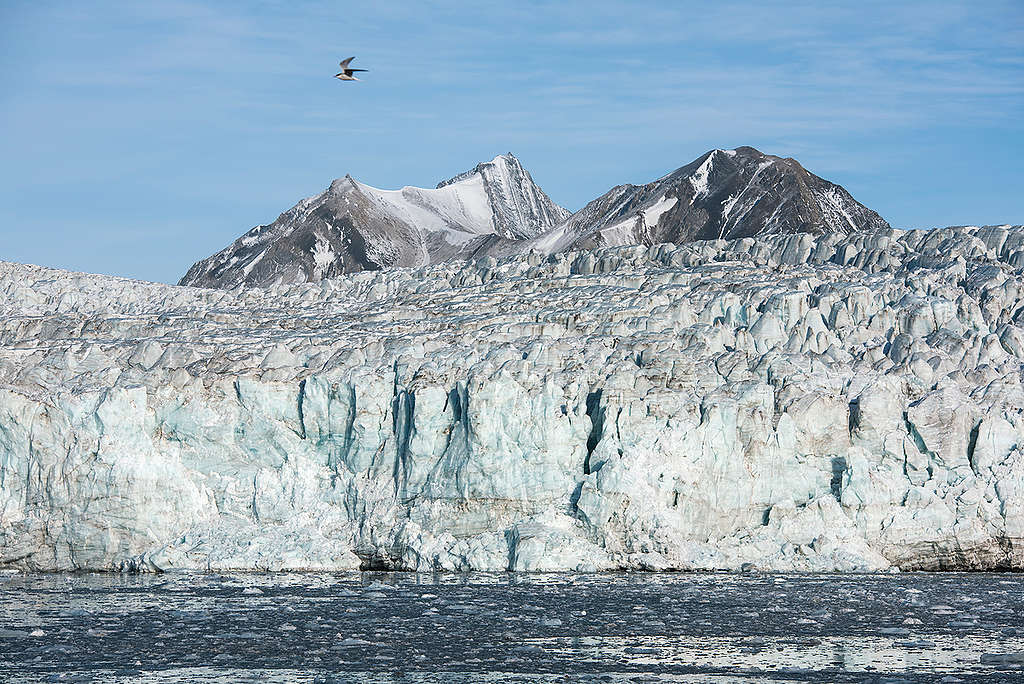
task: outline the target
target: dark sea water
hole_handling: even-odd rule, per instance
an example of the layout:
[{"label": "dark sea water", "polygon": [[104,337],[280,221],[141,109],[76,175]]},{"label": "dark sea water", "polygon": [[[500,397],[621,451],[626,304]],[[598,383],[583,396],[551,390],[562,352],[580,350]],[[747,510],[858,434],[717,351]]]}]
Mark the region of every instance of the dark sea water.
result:
[{"label": "dark sea water", "polygon": [[356,573],[346,574],[0,575],[0,681],[205,682],[261,681],[266,682],[525,682],[568,681],[615,682],[865,682],[1024,682],[1024,576],[1004,574],[789,575],[672,574],[445,575]]}]

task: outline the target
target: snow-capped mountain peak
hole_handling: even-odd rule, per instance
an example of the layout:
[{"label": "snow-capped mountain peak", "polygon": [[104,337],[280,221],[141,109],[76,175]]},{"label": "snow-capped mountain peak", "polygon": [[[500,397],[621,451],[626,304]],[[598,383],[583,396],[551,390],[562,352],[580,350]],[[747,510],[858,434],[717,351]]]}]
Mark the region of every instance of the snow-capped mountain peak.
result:
[{"label": "snow-capped mountain peak", "polygon": [[525,239],[534,237],[569,217],[569,212],[556,204],[535,184],[529,173],[511,152],[477,165],[472,169],[438,184],[438,189],[470,182],[477,178],[481,181],[493,213],[494,233],[508,239]]},{"label": "snow-capped mountain peak", "polygon": [[690,163],[648,184],[618,186],[572,215],[567,221],[531,241],[530,247],[546,252],[629,244],[682,243],[695,240],[740,238],[764,234],[842,232],[883,229],[890,227],[879,215],[859,203],[844,189],[807,171],[795,159],[766,155],[752,147],[743,146],[732,150],[711,150]]},{"label": "snow-capped mountain peak", "polygon": [[471,169],[454,176],[437,184],[435,188],[440,188],[457,183],[461,182],[473,176],[482,176],[489,171],[499,173],[510,174],[515,172],[526,173],[518,159],[510,152],[505,154],[495,156],[492,160],[485,162],[481,162]]}]

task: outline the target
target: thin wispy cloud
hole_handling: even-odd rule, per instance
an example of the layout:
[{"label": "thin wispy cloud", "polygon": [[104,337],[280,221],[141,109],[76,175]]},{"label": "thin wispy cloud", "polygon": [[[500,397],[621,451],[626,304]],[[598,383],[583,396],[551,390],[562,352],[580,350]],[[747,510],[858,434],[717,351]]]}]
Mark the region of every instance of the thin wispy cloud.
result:
[{"label": "thin wispy cloud", "polygon": [[[484,1],[435,0],[344,5],[329,1],[226,3],[184,0],[156,3],[108,1],[49,5],[17,1],[0,6],[0,138],[7,162],[0,178],[0,223],[34,228],[31,232],[7,229],[5,257],[98,270],[87,233],[103,225],[135,236],[149,234],[168,249],[146,256],[126,240],[123,254],[104,252],[102,264],[133,263],[131,274],[171,281],[194,260],[346,173],[382,187],[435,183],[499,152],[515,151],[555,199],[575,209],[616,183],[645,181],[688,162],[709,148],[753,144],[773,153],[796,156],[812,170],[842,183],[849,177],[859,198],[898,225],[1023,220],[1009,190],[1024,181],[1016,156],[1024,135],[1024,6],[1017,0],[983,2],[723,2],[719,3]],[[369,71],[363,83],[341,84],[332,79],[338,60],[352,55]],[[53,237],[40,247],[39,232]]]}]

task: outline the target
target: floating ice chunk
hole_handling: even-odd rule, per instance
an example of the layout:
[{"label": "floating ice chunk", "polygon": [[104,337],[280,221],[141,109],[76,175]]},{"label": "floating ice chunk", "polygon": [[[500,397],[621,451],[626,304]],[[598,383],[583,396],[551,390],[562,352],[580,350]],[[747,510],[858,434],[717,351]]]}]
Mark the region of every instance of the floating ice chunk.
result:
[{"label": "floating ice chunk", "polygon": [[935,648],[936,644],[933,642],[926,640],[906,640],[904,641],[896,641],[895,645],[902,648],[924,649]]},{"label": "floating ice chunk", "polygon": [[985,665],[1002,666],[1024,667],[1024,652],[1016,652],[1012,653],[985,653],[980,656],[980,662]]},{"label": "floating ice chunk", "polygon": [[22,638],[30,636],[29,632],[23,630],[19,630],[9,629],[0,628],[0,638]]},{"label": "floating ice chunk", "polygon": [[891,636],[909,636],[910,630],[906,628],[896,627],[886,627],[878,629],[879,633],[884,635]]},{"label": "floating ice chunk", "polygon": [[374,645],[371,642],[357,638],[353,638],[349,637],[335,644],[332,648],[351,648]]}]

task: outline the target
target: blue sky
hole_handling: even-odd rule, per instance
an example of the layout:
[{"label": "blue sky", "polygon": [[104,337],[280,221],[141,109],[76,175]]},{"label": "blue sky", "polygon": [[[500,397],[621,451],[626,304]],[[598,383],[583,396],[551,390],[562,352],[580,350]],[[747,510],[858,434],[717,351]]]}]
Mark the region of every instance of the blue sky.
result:
[{"label": "blue sky", "polygon": [[[429,186],[503,152],[513,151],[554,200],[573,210],[618,184],[648,182],[712,149],[752,145],[768,153],[795,157],[809,170],[842,185],[898,228],[1024,221],[1024,2],[1013,0],[974,2],[538,2],[192,2],[6,2],[0,8],[0,258],[174,283],[190,265],[347,173],[376,187]],[[361,84],[334,81],[338,59],[352,55],[369,72]]]}]

